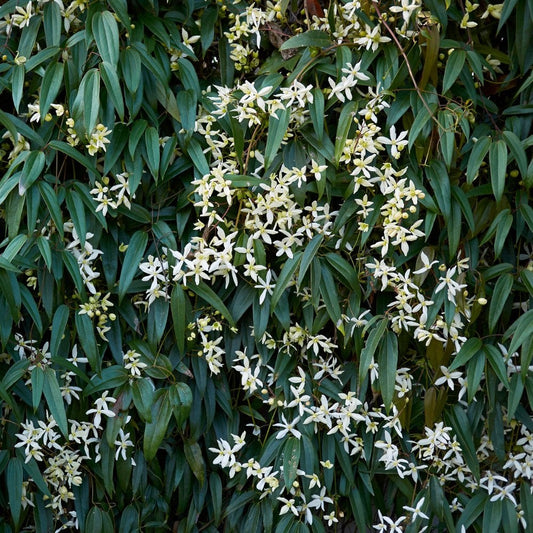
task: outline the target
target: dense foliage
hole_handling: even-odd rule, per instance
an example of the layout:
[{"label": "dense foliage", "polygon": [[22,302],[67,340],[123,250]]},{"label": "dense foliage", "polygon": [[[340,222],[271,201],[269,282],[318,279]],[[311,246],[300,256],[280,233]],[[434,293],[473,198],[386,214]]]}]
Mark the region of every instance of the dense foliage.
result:
[{"label": "dense foliage", "polygon": [[82,0],[9,0],[0,7],[0,221],[0,405],[0,531],[246,531],[305,532],[340,531],[350,523],[360,531],[520,531],[533,525],[533,310],[532,206],[533,10],[529,0],[507,0],[501,4],[455,0],[348,1]]}]

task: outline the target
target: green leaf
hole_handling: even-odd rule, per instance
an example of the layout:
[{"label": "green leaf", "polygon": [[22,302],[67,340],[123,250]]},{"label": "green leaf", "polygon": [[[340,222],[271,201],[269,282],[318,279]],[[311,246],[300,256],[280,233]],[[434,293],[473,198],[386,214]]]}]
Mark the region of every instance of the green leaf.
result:
[{"label": "green leaf", "polygon": [[57,308],[52,321],[52,327],[50,343],[50,350],[51,356],[56,356],[58,353],[59,346],[64,336],[67,323],[69,316],[69,310],[67,306],[63,304]]},{"label": "green leaf", "polygon": [[464,526],[467,530],[483,512],[489,499],[489,495],[483,491],[475,493],[465,506],[457,524],[457,529],[455,530],[459,533],[461,530],[461,526]]},{"label": "green leaf", "polygon": [[56,421],[59,428],[66,438],[68,435],[68,428],[65,407],[58,381],[55,372],[51,367],[47,367],[44,371],[44,394],[50,412]]},{"label": "green leaf", "polygon": [[523,345],[533,334],[533,310],[529,310],[518,318],[509,329],[505,332],[503,339],[504,342],[512,336],[512,340],[508,352],[511,354],[517,351],[519,347]]},{"label": "green leaf", "polygon": [[419,136],[422,130],[427,123],[433,116],[438,106],[437,102],[432,102],[427,104],[427,108],[424,104],[416,115],[413,123],[410,129],[408,139],[409,139],[408,146],[410,150]]},{"label": "green leaf", "polygon": [[178,70],[180,79],[182,82],[185,90],[192,90],[192,91],[197,101],[201,96],[201,90],[199,81],[196,69],[190,61],[182,57],[178,59]]},{"label": "green leaf", "polygon": [[183,128],[189,137],[194,131],[196,120],[196,110],[197,104],[196,99],[192,90],[185,91],[179,91],[177,95],[177,104],[180,115],[180,120]]},{"label": "green leaf", "polygon": [[23,479],[23,462],[17,457],[11,457],[7,466],[6,477],[9,506],[14,523],[18,526],[20,519],[22,503]]},{"label": "green leaf", "polygon": [[138,51],[133,48],[129,47],[121,51],[120,61],[119,63],[126,86],[129,91],[134,94],[138,91],[141,80],[141,59]]},{"label": "green leaf", "polygon": [[175,382],[169,389],[169,397],[173,412],[178,427],[179,429],[188,418],[193,402],[193,397],[191,389],[186,383],[180,382]]},{"label": "green leaf", "polygon": [[93,531],[98,531],[103,533],[103,514],[100,508],[95,506],[91,508],[87,515],[85,522],[85,526],[84,528],[86,532]]},{"label": "green leaf", "polygon": [[218,9],[215,7],[210,7],[205,9],[202,15],[200,29],[201,40],[202,50],[204,57],[207,50],[211,45],[213,43],[215,31],[215,24],[218,18]]},{"label": "green leaf", "polygon": [[449,423],[452,427],[457,437],[458,442],[460,443],[464,458],[467,465],[470,469],[475,479],[479,482],[480,476],[480,466],[477,457],[473,437],[471,425],[465,412],[460,406],[456,404],[453,409],[453,411],[448,413],[448,417]]},{"label": "green leaf", "polygon": [[45,163],[45,154],[41,151],[31,151],[25,162],[19,182],[19,186],[18,191],[20,196],[24,195],[29,187],[34,183],[43,171]]},{"label": "green leaf", "polygon": [[354,119],[358,104],[354,101],[350,101],[342,107],[337,127],[335,140],[334,155],[334,162],[337,166],[343,153],[350,130],[354,123]]},{"label": "green leaf", "polygon": [[466,181],[469,183],[473,183],[478,174],[479,168],[488,152],[492,142],[492,138],[484,136],[478,139],[472,148],[466,169]]},{"label": "green leaf", "polygon": [[139,512],[133,504],[130,504],[121,512],[119,530],[118,528],[118,533],[131,533],[140,531],[140,519]]},{"label": "green leaf", "polygon": [[468,401],[470,404],[473,400],[479,387],[485,367],[486,360],[484,351],[480,349],[468,363],[466,367],[467,373],[467,384],[468,382],[467,395]]},{"label": "green leaf", "polygon": [[493,192],[497,202],[501,200],[503,195],[505,184],[505,176],[507,165],[508,154],[506,145],[504,141],[498,140],[490,145],[489,152],[489,158],[491,177],[491,184]]},{"label": "green leaf", "polygon": [[119,301],[121,301],[129,288],[134,278],[138,271],[138,268],[144,254],[148,240],[148,234],[143,231],[136,231],[133,235],[128,245],[121,271],[118,288]]},{"label": "green leaf", "polygon": [[83,77],[80,87],[80,92],[83,87],[83,112],[85,128],[88,135],[92,133],[96,125],[100,109],[100,72],[96,69],[89,69]]},{"label": "green leaf", "polygon": [[461,347],[461,348],[455,357],[452,363],[449,367],[449,371],[455,370],[461,366],[465,365],[475,355],[483,348],[482,340],[476,337],[472,337],[467,340]]},{"label": "green leaf", "polygon": [[325,101],[323,91],[317,87],[312,90],[313,98],[313,102],[309,104],[309,109],[315,133],[318,140],[320,140],[323,138],[324,130],[324,120],[325,116],[324,111],[324,107]]},{"label": "green leaf", "polygon": [[26,372],[31,362],[27,359],[21,359],[10,366],[6,373],[4,375],[2,379],[2,383],[5,389],[9,391],[9,390],[15,383],[19,381]]},{"label": "green leaf", "polygon": [[367,374],[373,357],[384,334],[388,326],[388,318],[381,318],[375,327],[370,332],[364,347],[361,353],[359,365],[359,383],[362,383]]},{"label": "green leaf", "polygon": [[338,293],[333,276],[332,275],[329,268],[323,263],[321,270],[320,293],[325,304],[327,311],[335,326],[339,327],[341,320],[341,312]]},{"label": "green leaf", "polygon": [[220,298],[208,285],[201,281],[198,285],[194,284],[186,286],[216,310],[220,312],[223,317],[227,320],[230,326],[234,327],[235,323],[229,311]]},{"label": "green leaf", "polygon": [[101,177],[101,175],[88,157],[84,155],[77,150],[69,144],[63,141],[52,140],[47,144],[51,148],[57,150],[67,155],[77,161],[85,168],[89,170],[94,176]]},{"label": "green leaf", "polygon": [[195,168],[200,172],[201,176],[209,175],[210,171],[209,166],[205,155],[200,145],[196,139],[191,138],[187,147],[188,154],[192,161]]},{"label": "green leaf", "polygon": [[30,318],[31,318],[33,324],[36,328],[40,335],[43,331],[43,326],[42,321],[37,304],[34,298],[29,289],[25,286],[20,286],[21,299],[22,303],[26,309]]},{"label": "green leaf", "polygon": [[455,185],[452,185],[451,193],[453,198],[457,201],[460,206],[461,210],[471,232],[475,231],[475,224],[474,215],[471,207],[467,197],[461,188]]},{"label": "green leaf", "polygon": [[316,234],[313,238],[308,244],[302,256],[299,270],[298,274],[298,278],[297,287],[299,288],[304,279],[307,271],[318,250],[324,239],[324,236],[321,234]]},{"label": "green leaf", "polygon": [[110,390],[114,388],[123,385],[129,381],[130,375],[128,371],[121,365],[113,365],[103,369],[100,375],[94,374],[84,391],[84,395],[87,396],[103,390]]},{"label": "green leaf", "polygon": [[500,526],[502,518],[502,501],[489,501],[486,505],[483,512],[483,523],[482,527],[484,533],[497,533],[501,531]]},{"label": "green leaf", "polygon": [[24,85],[25,72],[25,68],[24,64],[17,65],[15,64],[12,68],[12,78],[11,82],[13,102],[17,113],[19,112],[19,108],[23,93]]},{"label": "green leaf", "polygon": [[270,116],[268,126],[267,142],[266,144],[264,157],[265,159],[265,168],[269,168],[277,153],[284,137],[287,131],[290,118],[290,110],[285,108],[279,110]]},{"label": "green leaf", "polygon": [[46,205],[48,211],[61,238],[64,236],[63,227],[63,222],[61,209],[58,202],[58,198],[56,193],[49,184],[43,181],[40,181],[37,186]]},{"label": "green leaf", "polygon": [[378,354],[379,376],[379,382],[385,407],[388,411],[391,406],[394,394],[395,387],[396,373],[398,361],[398,340],[395,334],[388,329],[385,333],[385,337],[381,342]]},{"label": "green leaf", "polygon": [[186,441],[184,444],[184,448],[185,456],[190,467],[194,475],[201,485],[205,482],[205,463],[202,454],[201,448],[197,442],[192,442]]},{"label": "green leaf", "polygon": [[209,489],[211,497],[212,509],[213,507],[214,523],[216,527],[220,522],[222,511],[222,482],[219,475],[215,472],[211,472],[209,479]]},{"label": "green leaf", "polygon": [[223,179],[230,181],[233,187],[251,187],[259,185],[265,182],[263,179],[252,176],[235,174],[226,174]]},{"label": "green leaf", "polygon": [[87,231],[86,217],[83,202],[77,191],[72,189],[67,192],[65,199],[68,210],[72,219],[73,224],[81,244],[83,247],[85,243]]},{"label": "green leaf", "polygon": [[44,382],[45,376],[44,372],[41,366],[36,366],[31,372],[32,399],[32,407],[35,412],[40,403],[44,386]]},{"label": "green leaf", "polygon": [[154,392],[154,388],[148,379],[144,378],[134,380],[131,386],[132,395],[134,404],[141,418],[145,422],[152,422],[152,409]]},{"label": "green leaf", "polygon": [[507,370],[503,355],[500,350],[496,347],[492,345],[485,345],[483,348],[486,357],[490,365],[499,379],[502,384],[509,390],[509,383],[507,374]]},{"label": "green leaf", "polygon": [[[43,14],[43,22],[45,34],[46,44],[47,47],[54,47],[59,46],[61,37],[62,23],[61,11],[59,5],[55,2],[48,2],[44,5]],[[41,92],[41,98],[42,96],[42,90]]]},{"label": "green leaf", "polygon": [[[63,82],[63,77],[64,63],[52,61],[47,67],[44,74],[41,86],[41,89],[39,101],[41,120],[43,120],[49,110],[50,106],[54,101],[58,94]],[[47,6],[52,4],[48,2]],[[54,6],[58,4],[52,3]]]},{"label": "green leaf", "polygon": [[108,0],[108,3],[114,11],[118,18],[128,32],[131,28],[131,23],[130,18],[128,14],[128,4],[126,0]]},{"label": "green leaf", "polygon": [[515,8],[518,0],[506,0],[503,4],[497,29],[496,33],[500,33],[499,32]]},{"label": "green leaf", "polygon": [[144,138],[146,153],[146,161],[151,173],[157,183],[159,175],[160,153],[159,135],[155,127],[147,127],[144,133]]},{"label": "green leaf", "polygon": [[62,252],[62,256],[63,262],[67,268],[68,271],[78,293],[80,294],[84,294],[85,290],[83,281],[81,277],[79,266],[76,259],[73,254],[69,251],[66,250]]},{"label": "green leaf", "polygon": [[119,35],[118,26],[113,14],[108,11],[102,11],[94,15],[92,19],[92,31],[100,54],[104,62],[106,62],[116,67],[119,56]]},{"label": "green leaf", "polygon": [[529,293],[529,294],[533,296],[533,272],[529,270],[525,269],[520,273],[520,277],[522,282],[526,288]]},{"label": "green leaf", "polygon": [[327,32],[316,30],[311,30],[297,35],[287,40],[280,46],[280,50],[285,50],[304,47],[311,47],[324,48],[332,45],[331,38]]},{"label": "green leaf", "polygon": [[509,213],[502,219],[501,224],[498,224],[496,228],[496,233],[494,245],[494,253],[496,258],[499,257],[506,242],[510,230],[513,224],[513,215]]},{"label": "green leaf", "polygon": [[510,294],[514,282],[514,278],[512,274],[508,273],[499,277],[494,288],[489,309],[489,332],[492,333],[503,310],[506,302]]},{"label": "green leaf", "polygon": [[188,323],[187,308],[187,297],[184,291],[180,285],[176,284],[172,290],[171,301],[171,309],[174,331],[175,338],[179,352],[183,354],[185,350],[185,342],[186,328]]},{"label": "green leaf", "polygon": [[447,170],[441,161],[433,160],[426,169],[426,175],[434,191],[438,206],[446,222],[449,223],[451,215],[451,185]]},{"label": "green leaf", "polygon": [[283,450],[283,475],[286,489],[291,490],[294,481],[296,480],[298,467],[300,459],[300,440],[297,438],[292,436],[287,438]]},{"label": "green leaf", "polygon": [[455,129],[454,125],[455,121],[453,113],[447,110],[438,112],[438,125],[440,140],[440,149],[447,168],[449,169],[452,161],[455,145]]},{"label": "green leaf", "polygon": [[80,314],[78,311],[75,315],[75,322],[78,339],[91,367],[95,372],[99,372],[101,364],[99,354],[98,347],[94,331],[94,327],[89,317],[85,314]]},{"label": "green leaf", "polygon": [[443,79],[443,85],[442,92],[445,93],[450,89],[455,82],[463,68],[466,58],[466,52],[461,49],[454,49],[452,53],[449,56],[447,61]]},{"label": "green leaf", "polygon": [[124,120],[124,103],[119,80],[116,69],[117,68],[105,61],[100,64],[100,73],[108,94],[118,115],[121,120]]},{"label": "green leaf", "polygon": [[11,116],[0,109],[0,124],[2,124],[9,132],[12,138],[15,139],[17,138],[17,129],[13,121],[9,118]]},{"label": "green leaf", "polygon": [[519,169],[520,173],[523,178],[527,178],[527,169],[528,163],[526,153],[524,148],[519,138],[514,132],[510,131],[503,131],[503,136],[505,140],[506,144],[514,158]]},{"label": "green leaf", "polygon": [[12,262],[17,256],[17,255],[27,240],[27,236],[23,234],[18,234],[11,240],[2,253],[1,256],[5,261]]},{"label": "green leaf", "polygon": [[292,258],[288,258],[284,264],[279,275],[271,297],[271,309],[274,310],[283,293],[289,284],[293,279],[294,274],[300,263],[300,260],[302,256],[302,252],[297,252]]},{"label": "green leaf", "polygon": [[336,253],[329,253],[324,257],[334,270],[334,276],[335,278],[355,291],[359,291],[358,275],[354,267],[345,259],[340,255]]}]

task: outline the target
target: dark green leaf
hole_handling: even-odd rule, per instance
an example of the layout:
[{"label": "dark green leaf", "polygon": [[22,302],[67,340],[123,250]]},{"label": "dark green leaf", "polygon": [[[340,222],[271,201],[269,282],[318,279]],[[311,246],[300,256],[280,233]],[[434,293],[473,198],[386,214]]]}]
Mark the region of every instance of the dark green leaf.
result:
[{"label": "dark green leaf", "polygon": [[311,47],[323,48],[331,45],[332,43],[330,36],[326,32],[317,30],[311,30],[290,38],[281,44],[280,50],[287,50],[292,48]]},{"label": "dark green leaf", "polygon": [[121,301],[129,288],[133,279],[138,272],[138,268],[145,251],[148,240],[148,235],[143,231],[136,231],[133,235],[129,243],[124,259],[120,276],[118,288],[119,301]]}]

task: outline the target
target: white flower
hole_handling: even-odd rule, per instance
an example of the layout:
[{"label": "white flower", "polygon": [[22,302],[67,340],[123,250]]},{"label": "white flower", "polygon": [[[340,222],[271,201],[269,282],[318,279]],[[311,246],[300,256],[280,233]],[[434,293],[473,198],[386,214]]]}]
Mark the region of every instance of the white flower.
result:
[{"label": "white flower", "polygon": [[[133,442],[130,439],[130,434],[129,432],[125,434],[123,429],[120,428],[118,436],[114,443],[117,448],[115,458],[117,461],[120,454],[125,461],[127,457],[126,452],[127,448],[133,446]],[[134,464],[133,459],[131,464]]]},{"label": "white flower", "polygon": [[450,372],[446,366],[440,366],[440,370],[444,374],[434,382],[436,386],[446,383],[451,390],[454,390],[454,381],[452,380],[458,379],[462,376],[462,372],[458,371],[454,372]]},{"label": "white flower", "polygon": [[300,418],[299,416],[290,422],[287,422],[284,414],[281,414],[282,422],[274,424],[274,426],[277,426],[283,429],[276,434],[276,439],[280,439],[284,438],[287,434],[291,434],[298,439],[302,438],[301,437],[301,433],[297,430],[295,426],[299,422]]},{"label": "white flower", "polygon": [[259,303],[261,306],[264,302],[267,294],[272,295],[273,293],[273,289],[275,288],[275,284],[271,283],[272,277],[272,271],[269,269],[266,274],[264,281],[262,278],[258,278],[258,285],[253,286],[258,289],[263,289],[259,299]]},{"label": "white flower", "polygon": [[412,521],[416,520],[419,516],[420,517],[426,520],[430,518],[422,512],[421,509],[424,503],[426,497],[422,497],[417,503],[415,507],[414,508],[407,506],[402,506],[405,511],[413,513],[412,516]]}]

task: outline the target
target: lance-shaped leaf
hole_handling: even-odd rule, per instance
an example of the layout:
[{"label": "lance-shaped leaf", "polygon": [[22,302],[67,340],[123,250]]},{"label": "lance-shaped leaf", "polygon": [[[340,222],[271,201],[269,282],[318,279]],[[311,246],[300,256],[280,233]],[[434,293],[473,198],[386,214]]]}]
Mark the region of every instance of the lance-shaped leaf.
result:
[{"label": "lance-shaped leaf", "polygon": [[273,161],[278,151],[284,136],[286,134],[290,118],[290,110],[285,108],[279,110],[270,116],[268,127],[267,142],[265,150],[265,168],[269,167]]},{"label": "lance-shaped leaf", "polygon": [[449,56],[447,61],[443,79],[443,86],[442,90],[444,94],[450,89],[458,77],[460,73],[463,68],[466,58],[466,52],[461,49],[454,49]]},{"label": "lance-shaped leaf", "polygon": [[52,329],[50,343],[50,352],[52,356],[56,356],[58,351],[59,346],[63,337],[65,333],[65,330],[69,316],[69,308],[65,305],[60,305],[57,309],[54,315],[52,322]]},{"label": "lance-shaped leaf", "polygon": [[506,302],[511,292],[514,280],[513,275],[509,273],[500,276],[497,281],[492,295],[489,310],[489,332],[492,333],[503,310]]},{"label": "lance-shaped leaf", "polygon": [[185,456],[190,467],[194,475],[201,485],[205,482],[205,462],[203,458],[201,448],[197,442],[185,442],[184,445]]},{"label": "lance-shaped leaf", "polygon": [[390,408],[394,394],[398,356],[398,340],[396,336],[391,330],[385,331],[385,337],[381,342],[378,354],[379,376],[379,382],[384,404],[387,410]]},{"label": "lance-shaped leaf", "polygon": [[92,21],[92,29],[98,50],[103,60],[115,66],[117,65],[119,54],[119,37],[118,26],[113,14],[108,11],[103,11],[94,15]]},{"label": "lance-shaped leaf", "polygon": [[132,237],[129,243],[124,259],[120,276],[118,289],[119,301],[121,301],[129,288],[133,279],[138,271],[139,265],[144,254],[148,240],[148,234],[143,231],[137,231]]},{"label": "lance-shaped leaf", "polygon": [[116,71],[116,67],[105,61],[100,64],[100,74],[112,103],[115,108],[120,119],[124,121],[124,104],[119,79]]},{"label": "lance-shaped leaf", "polygon": [[505,176],[508,156],[507,147],[503,140],[499,140],[493,143],[492,143],[489,149],[489,158],[492,190],[498,203],[500,201],[503,195],[505,184]]},{"label": "lance-shaped leaf", "polygon": [[383,336],[385,333],[388,323],[388,319],[382,318],[370,332],[364,347],[361,353],[359,367],[359,381],[361,384],[367,374],[369,368],[373,357]]},{"label": "lance-shaped leaf", "polygon": [[220,312],[222,316],[226,319],[231,326],[236,325],[229,311],[223,302],[217,294],[207,285],[203,282],[200,282],[198,285],[192,284],[187,287],[195,293],[215,309]]},{"label": "lance-shaped leaf", "polygon": [[283,473],[286,489],[290,490],[297,476],[297,472],[300,459],[300,440],[295,437],[287,437],[283,450]]},{"label": "lance-shaped leaf", "polygon": [[295,48],[310,47],[324,48],[330,46],[332,43],[331,38],[326,32],[318,30],[311,30],[295,36],[287,40],[280,46],[280,50],[286,50]]},{"label": "lance-shaped leaf", "polygon": [[51,105],[54,101],[61,87],[63,80],[64,63],[60,62],[52,61],[48,66],[45,71],[42,82],[39,102],[41,119],[45,117]]},{"label": "lance-shaped leaf", "polygon": [[9,506],[14,523],[18,525],[20,518],[22,503],[23,477],[23,462],[17,457],[11,457],[7,466],[6,478],[8,493]]},{"label": "lance-shaped leaf", "polygon": [[26,160],[20,177],[18,190],[20,196],[24,195],[26,191],[37,179],[43,171],[45,163],[45,154],[41,151],[32,151]]},{"label": "lance-shaped leaf", "polygon": [[171,309],[174,331],[175,339],[179,352],[183,354],[185,350],[185,341],[186,327],[188,323],[187,308],[187,297],[182,287],[178,284],[172,289],[171,302]]},{"label": "lance-shaped leaf", "polygon": [[147,461],[151,461],[155,456],[159,447],[164,439],[170,420],[172,413],[172,408],[170,403],[168,390],[160,390],[155,394],[156,398],[151,410],[151,422],[147,422],[145,426],[143,447],[144,455]]},{"label": "lance-shaped leaf", "polygon": [[59,428],[65,437],[68,435],[68,431],[67,420],[64,402],[55,372],[51,367],[47,367],[44,371],[44,385],[43,389],[47,404],[51,414],[57,423]]},{"label": "lance-shaped leaf", "polygon": [[271,309],[275,309],[276,306],[283,293],[293,278],[293,276],[300,262],[302,256],[302,252],[295,253],[292,258],[287,259],[276,281],[276,285],[272,294],[271,301]]}]

